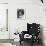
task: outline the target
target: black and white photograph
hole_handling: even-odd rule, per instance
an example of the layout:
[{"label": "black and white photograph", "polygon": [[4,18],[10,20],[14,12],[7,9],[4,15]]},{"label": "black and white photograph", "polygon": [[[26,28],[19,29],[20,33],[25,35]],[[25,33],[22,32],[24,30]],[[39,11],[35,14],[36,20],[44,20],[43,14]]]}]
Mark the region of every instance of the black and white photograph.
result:
[{"label": "black and white photograph", "polygon": [[25,19],[26,15],[25,17],[25,9],[17,9],[17,19]]},{"label": "black and white photograph", "polygon": [[46,0],[0,0],[0,46],[46,46]]}]

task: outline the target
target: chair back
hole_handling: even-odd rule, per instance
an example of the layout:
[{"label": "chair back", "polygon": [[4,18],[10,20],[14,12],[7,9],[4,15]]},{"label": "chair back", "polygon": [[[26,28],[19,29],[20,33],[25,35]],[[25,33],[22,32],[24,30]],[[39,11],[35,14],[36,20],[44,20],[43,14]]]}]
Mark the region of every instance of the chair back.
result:
[{"label": "chair back", "polygon": [[31,24],[27,23],[27,28],[28,32],[30,35],[34,34],[35,35],[39,34],[40,30],[40,24],[33,23]]}]

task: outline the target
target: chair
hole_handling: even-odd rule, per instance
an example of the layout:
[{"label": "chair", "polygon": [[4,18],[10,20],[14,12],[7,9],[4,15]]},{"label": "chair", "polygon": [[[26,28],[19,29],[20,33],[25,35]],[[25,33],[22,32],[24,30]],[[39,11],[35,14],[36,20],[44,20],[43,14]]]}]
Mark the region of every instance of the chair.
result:
[{"label": "chair", "polygon": [[[27,34],[31,35],[32,37],[28,40],[31,42],[32,46],[34,42],[38,42],[39,44],[39,38],[40,28],[40,24],[33,23],[31,24],[27,23],[27,31],[22,31],[22,34],[18,35],[20,36],[20,45],[22,41],[25,41],[24,35]],[[28,39],[27,37],[26,41]]]}]

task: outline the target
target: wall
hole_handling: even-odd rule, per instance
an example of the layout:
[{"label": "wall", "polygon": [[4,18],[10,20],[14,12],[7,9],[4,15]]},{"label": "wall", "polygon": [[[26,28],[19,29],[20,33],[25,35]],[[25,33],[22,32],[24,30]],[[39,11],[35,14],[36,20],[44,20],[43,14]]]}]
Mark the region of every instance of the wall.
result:
[{"label": "wall", "polygon": [[8,0],[0,0],[0,3],[8,3]]},{"label": "wall", "polygon": [[[42,4],[40,0],[11,0],[13,1],[9,1],[9,8],[10,6],[9,11],[9,30],[11,33],[10,34],[11,38],[15,38],[13,36],[15,31],[18,30],[20,32],[23,30],[27,30],[27,23],[40,23],[42,26],[42,30],[44,38],[45,45],[46,43],[46,35],[45,37],[46,31],[46,21],[45,10],[45,6],[46,5]],[[24,20],[17,19],[17,9],[20,8],[25,9],[25,13],[26,19]]]},{"label": "wall", "polygon": [[[7,5],[3,4],[0,4],[0,20],[1,20],[5,23],[3,23],[1,24],[1,21],[0,23],[1,25],[0,24],[0,28],[1,26],[3,24],[2,28],[6,23],[5,24],[6,21],[5,22],[2,20],[4,18],[1,18],[1,15],[6,19],[5,16],[6,18],[6,11],[5,11],[8,7],[7,6],[9,5],[5,4]],[[9,33],[5,31],[1,32],[0,30],[0,39],[8,39],[9,37]],[[13,46],[9,43],[0,43],[0,46]],[[0,0],[0,3],[8,3],[8,0]]]}]

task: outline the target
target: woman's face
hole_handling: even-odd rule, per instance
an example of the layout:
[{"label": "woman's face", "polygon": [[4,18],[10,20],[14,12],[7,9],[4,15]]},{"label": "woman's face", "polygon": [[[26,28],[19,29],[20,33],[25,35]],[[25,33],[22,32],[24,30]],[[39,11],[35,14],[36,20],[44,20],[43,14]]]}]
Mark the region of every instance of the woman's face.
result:
[{"label": "woman's face", "polygon": [[24,14],[24,10],[22,9],[21,9],[17,11],[17,16],[18,18],[22,18]]},{"label": "woman's face", "polygon": [[22,16],[22,14],[23,13],[19,12],[19,16]]},{"label": "woman's face", "polygon": [[23,18],[21,17],[23,16],[21,12],[19,12],[19,18]]}]

